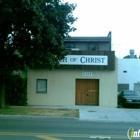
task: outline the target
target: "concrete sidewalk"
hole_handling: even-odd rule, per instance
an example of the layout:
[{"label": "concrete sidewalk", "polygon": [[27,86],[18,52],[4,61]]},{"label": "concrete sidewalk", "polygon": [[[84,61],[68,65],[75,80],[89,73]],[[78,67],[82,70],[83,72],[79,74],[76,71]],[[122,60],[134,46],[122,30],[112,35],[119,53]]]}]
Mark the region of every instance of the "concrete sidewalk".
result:
[{"label": "concrete sidewalk", "polygon": [[[116,108],[108,107],[92,106],[45,106],[43,107],[50,108],[60,108],[75,109],[79,109],[79,120],[84,120],[100,122],[140,122],[140,109],[138,108],[128,109],[130,108]],[[37,105],[36,107],[38,107]]]},{"label": "concrete sidewalk", "polygon": [[124,109],[105,107],[88,107],[86,108],[81,108],[79,109],[80,115],[80,120],[85,120],[105,122],[140,122],[140,109]]}]

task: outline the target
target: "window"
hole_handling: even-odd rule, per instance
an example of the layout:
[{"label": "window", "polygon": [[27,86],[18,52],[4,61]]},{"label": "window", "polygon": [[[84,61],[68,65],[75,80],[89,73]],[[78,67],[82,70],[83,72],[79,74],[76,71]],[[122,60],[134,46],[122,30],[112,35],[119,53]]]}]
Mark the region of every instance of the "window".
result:
[{"label": "window", "polygon": [[37,79],[36,88],[36,92],[39,93],[47,93],[47,79]]},{"label": "window", "polygon": [[75,48],[74,44],[70,43],[66,43],[68,44],[65,44],[66,49],[70,49]]},{"label": "window", "polygon": [[122,91],[123,90],[129,90],[129,84],[118,84],[118,92]]},{"label": "window", "polygon": [[89,44],[88,46],[88,50],[91,50],[96,51],[97,49],[96,44]]},{"label": "window", "polygon": [[140,94],[140,83],[138,82],[139,83],[134,83],[134,90],[139,92]]}]

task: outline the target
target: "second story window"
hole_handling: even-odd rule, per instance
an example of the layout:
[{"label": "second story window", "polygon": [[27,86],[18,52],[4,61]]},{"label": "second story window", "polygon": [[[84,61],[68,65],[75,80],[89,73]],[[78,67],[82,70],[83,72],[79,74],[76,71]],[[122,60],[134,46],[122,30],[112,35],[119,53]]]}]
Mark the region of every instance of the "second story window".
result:
[{"label": "second story window", "polygon": [[88,46],[88,50],[95,51],[97,50],[97,45],[95,44],[89,44]]},{"label": "second story window", "polygon": [[65,46],[66,49],[71,49],[75,48],[74,44],[72,43],[66,43]]}]

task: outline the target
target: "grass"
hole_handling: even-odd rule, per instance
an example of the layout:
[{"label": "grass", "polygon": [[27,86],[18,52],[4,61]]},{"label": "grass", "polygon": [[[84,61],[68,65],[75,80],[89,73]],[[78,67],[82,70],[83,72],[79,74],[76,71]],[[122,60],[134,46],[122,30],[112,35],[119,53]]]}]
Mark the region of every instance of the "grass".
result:
[{"label": "grass", "polygon": [[77,117],[78,119],[79,115],[79,110],[77,109],[59,109],[45,108],[41,108],[25,107],[7,107],[9,108],[0,109],[0,115],[24,115],[39,116],[53,116],[68,117]]}]

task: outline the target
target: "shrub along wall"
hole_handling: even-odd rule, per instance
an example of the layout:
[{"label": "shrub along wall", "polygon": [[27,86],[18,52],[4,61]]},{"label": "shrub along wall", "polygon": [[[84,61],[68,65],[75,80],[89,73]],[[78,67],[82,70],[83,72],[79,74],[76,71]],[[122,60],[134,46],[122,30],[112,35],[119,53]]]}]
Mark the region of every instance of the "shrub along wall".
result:
[{"label": "shrub along wall", "polygon": [[27,78],[24,77],[24,78],[19,75],[11,75],[11,77],[10,78],[6,80],[5,93],[5,99],[6,105],[24,106],[27,105]]}]

